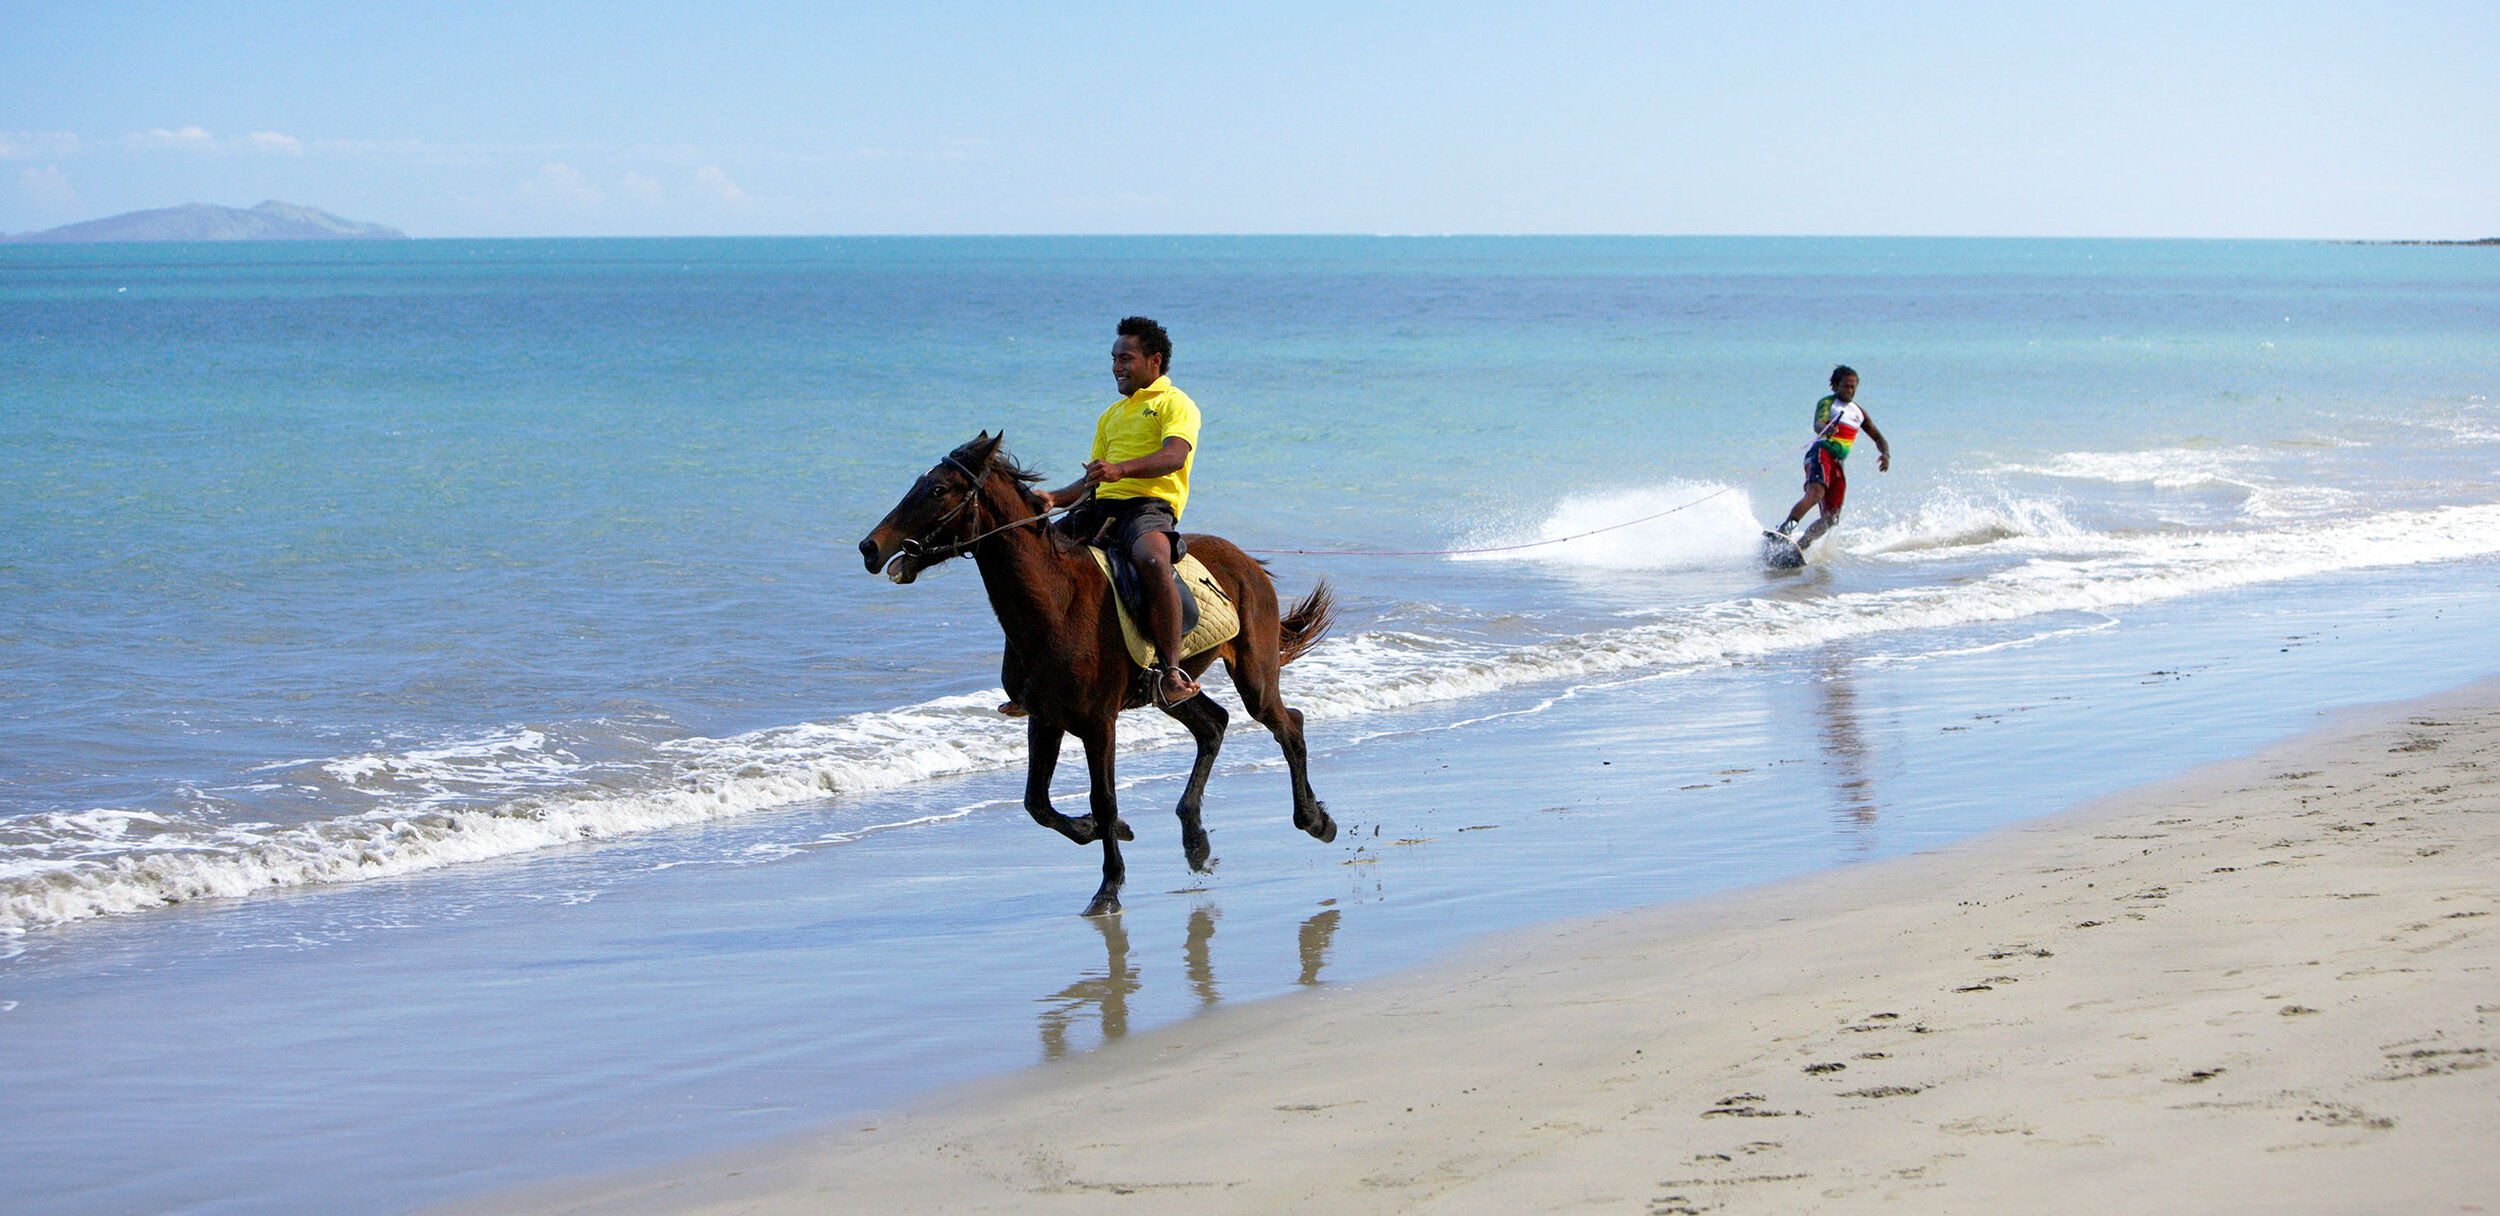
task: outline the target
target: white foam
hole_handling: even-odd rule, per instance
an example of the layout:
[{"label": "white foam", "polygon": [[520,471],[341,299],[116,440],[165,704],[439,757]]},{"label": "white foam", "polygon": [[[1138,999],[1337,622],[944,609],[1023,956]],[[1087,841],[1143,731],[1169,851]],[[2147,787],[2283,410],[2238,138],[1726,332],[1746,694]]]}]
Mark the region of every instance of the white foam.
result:
[{"label": "white foam", "polygon": [[[151,812],[102,809],[11,821],[0,882],[0,934],[196,899],[405,874],[571,843],[608,839],[888,788],[950,774],[1012,767],[1024,761],[1024,727],[994,714],[995,690],[733,736],[662,741],[628,761],[584,762],[537,730],[518,729],[439,747],[337,758],[318,767],[373,808],[287,828],[186,821]],[[2326,525],[2238,532],[2089,535],[2051,523],[1993,542],[2018,563],[1976,579],[1816,597],[1731,599],[1642,624],[1511,646],[1410,631],[1378,630],[1328,640],[1286,673],[1288,695],[1316,719],[1338,718],[1464,698],[1527,684],[1719,664],[1855,638],[2008,621],[2054,612],[2102,612],[2186,595],[2359,568],[2476,559],[2500,553],[2500,504],[2392,512]],[[1125,718],[1124,748],[1162,747],[1186,737],[1160,715]],[[1916,560],[1908,551],[1873,560]],[[481,800],[493,790],[527,792]],[[1238,715],[1236,730],[1259,729]]]},{"label": "white foam", "polygon": [[548,734],[528,727],[514,727],[475,739],[458,741],[437,747],[393,752],[372,752],[316,762],[319,769],[337,782],[354,789],[397,796],[404,808],[419,809],[474,799],[481,791],[516,792],[520,790],[559,788],[578,781],[585,767],[580,757],[551,743]]},{"label": "white foam", "polygon": [[1527,561],[1605,570],[1692,569],[1750,565],[1759,561],[1761,526],[1740,486],[1673,480],[1657,486],[1567,497],[1532,527],[1492,530],[1469,539],[1461,548],[1499,550],[1458,555],[1458,560]]},{"label": "white foam", "polygon": [[2240,496],[2240,514],[2252,521],[2314,519],[2351,506],[2357,500],[2351,492],[2316,480],[2311,456],[2323,445],[2294,445],[2215,447],[2178,447],[2117,452],[2065,452],[2035,462],[2006,464],[1990,472],[2021,474],[2116,485],[2143,485],[2167,492],[2223,490]]},{"label": "white foam", "polygon": [[2260,450],[2248,447],[2222,448],[2177,447],[2131,451],[2107,452],[2082,451],[2058,453],[2035,462],[2004,465],[2001,471],[2114,484],[2147,484],[2170,490],[2190,489],[2209,485],[2246,486],[2246,470],[2261,460]]},{"label": "white foam", "polygon": [[2007,545],[2034,552],[2019,564],[1975,580],[1813,598],[1734,600],[1664,621],[1507,648],[1363,635],[1325,645],[1293,669],[1292,691],[1299,705],[1325,714],[1353,714],[1476,695],[1526,683],[1725,663],[1867,636],[2007,621],[2055,612],[2104,611],[2189,595],[2358,568],[2473,559],[2500,553],[2500,505],[2390,513],[2324,527],[2256,532],[2026,538]]},{"label": "white foam", "polygon": [[1843,533],[1847,550],[1862,554],[1902,554],[1985,545],[2025,537],[2081,538],[2085,531],[2070,521],[2058,504],[2042,498],[2021,496],[1999,491],[1948,490],[1935,491],[1906,516]]},{"label": "white foam", "polygon": [[[11,824],[11,860],[0,872],[0,935],[97,916],[208,898],[412,873],[571,843],[609,839],[1022,762],[1025,730],[992,710],[1000,694],[994,691],[721,738],[691,738],[658,743],[656,764],[585,764],[548,745],[544,733],[520,728],[465,742],[399,753],[366,753],[319,763],[323,772],[386,803],[375,809],[280,829],[177,822],[151,813],[101,810],[27,818]],[[1138,716],[1123,722],[1123,750],[1164,745],[1183,734],[1163,719]],[[482,790],[542,790],[480,803]],[[134,822],[160,829],[133,840]]]}]

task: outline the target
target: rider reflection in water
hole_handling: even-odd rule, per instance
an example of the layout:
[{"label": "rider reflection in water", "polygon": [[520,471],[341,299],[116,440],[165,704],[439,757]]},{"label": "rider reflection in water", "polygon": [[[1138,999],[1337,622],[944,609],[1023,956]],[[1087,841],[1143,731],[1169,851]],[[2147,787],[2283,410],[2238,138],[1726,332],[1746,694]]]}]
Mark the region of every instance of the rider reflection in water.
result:
[{"label": "rider reflection in water", "polygon": [[1340,911],[1333,908],[1314,915],[1303,922],[1297,935],[1301,969],[1297,982],[1304,986],[1316,986],[1321,982],[1320,975],[1326,963],[1327,954],[1340,918]]},{"label": "rider reflection in water", "polygon": [[[1182,607],[1171,566],[1187,554],[1177,526],[1188,497],[1201,416],[1193,401],[1167,378],[1172,352],[1168,333],[1154,320],[1131,316],[1119,322],[1111,359],[1115,385],[1125,397],[1101,413],[1083,477],[1067,486],[1039,494],[1045,510],[1076,504],[1056,525],[1072,538],[1126,551],[1145,590],[1147,627],[1161,659],[1156,691],[1158,702],[1169,706],[1199,695],[1201,686],[1180,667]],[[1012,647],[1006,654],[1002,679],[1011,699],[1000,712],[1019,717],[1023,672]]]},{"label": "rider reflection in water", "polygon": [[1221,911],[1202,906],[1193,910],[1189,920],[1184,953],[1186,970],[1191,986],[1196,992],[1203,1007],[1212,1007],[1220,1002],[1220,991],[1214,975],[1210,945],[1215,933],[1215,922]]}]

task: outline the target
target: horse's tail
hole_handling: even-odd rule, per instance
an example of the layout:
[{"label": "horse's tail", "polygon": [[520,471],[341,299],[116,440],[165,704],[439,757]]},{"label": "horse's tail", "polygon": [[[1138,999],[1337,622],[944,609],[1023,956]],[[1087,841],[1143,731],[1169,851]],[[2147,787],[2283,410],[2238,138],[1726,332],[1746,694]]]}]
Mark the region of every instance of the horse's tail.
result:
[{"label": "horse's tail", "polygon": [[1292,607],[1280,620],[1279,668],[1293,662],[1319,642],[1334,624],[1336,612],[1331,588],[1323,579],[1310,593]]}]

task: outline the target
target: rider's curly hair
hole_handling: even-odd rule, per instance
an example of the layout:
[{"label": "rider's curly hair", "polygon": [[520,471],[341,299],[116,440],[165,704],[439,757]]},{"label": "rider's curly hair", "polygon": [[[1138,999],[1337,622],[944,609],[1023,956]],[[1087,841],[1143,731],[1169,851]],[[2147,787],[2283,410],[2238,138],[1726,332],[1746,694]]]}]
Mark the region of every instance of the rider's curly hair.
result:
[{"label": "rider's curly hair", "polygon": [[1164,328],[1154,320],[1140,316],[1131,316],[1120,321],[1116,331],[1118,336],[1136,338],[1143,353],[1150,356],[1161,356],[1163,367],[1167,373],[1171,370],[1172,345]]},{"label": "rider's curly hair", "polygon": [[1837,388],[1840,381],[1844,376],[1853,377],[1859,374],[1846,364],[1836,366],[1830,374],[1829,383],[1831,387]]}]

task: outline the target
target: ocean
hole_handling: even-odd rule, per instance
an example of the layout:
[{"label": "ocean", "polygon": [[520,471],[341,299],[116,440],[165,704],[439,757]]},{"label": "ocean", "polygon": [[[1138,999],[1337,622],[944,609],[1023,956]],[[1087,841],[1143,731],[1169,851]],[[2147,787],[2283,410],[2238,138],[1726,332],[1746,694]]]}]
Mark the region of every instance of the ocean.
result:
[{"label": "ocean", "polygon": [[[2493,673],[2485,641],[2500,624],[2500,260],[2486,247],[2082,240],[1156,237],[485,241],[0,247],[0,1067],[11,1150],[0,1205],[22,1213],[392,1211],[866,1119],[948,1084],[1035,1065],[1216,1006],[1381,975],[1503,928],[1715,893],[1922,848],[2067,807],[2297,732],[2332,707],[2420,694]],[[1022,725],[995,715],[999,634],[968,562],[898,587],[864,572],[854,545],[918,475],[985,428],[1056,484],[1074,477],[1110,388],[1112,325],[1129,313],[1161,319],[1205,424],[1186,525],[1262,552],[1288,598],[1328,580],[1342,619],[1283,685],[1309,718],[1314,784],[1346,831],[1328,846],[1293,831],[1280,756],[1239,711],[1206,803],[1219,867],[1189,874],[1168,812],[1190,758],[1182,733],[1150,712],[1123,719],[1120,805],[1137,830],[1123,917],[1081,919],[1099,860],[1024,818]],[[1895,456],[1888,473],[1860,440],[1844,520],[1802,572],[1761,570],[1756,538],[1795,499],[1813,403],[1843,361]],[[1084,769],[1071,747],[1056,797],[1081,807]]]}]

